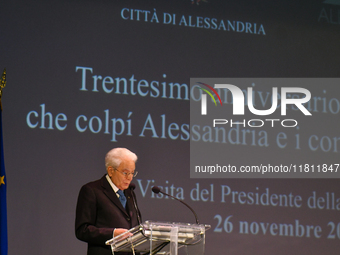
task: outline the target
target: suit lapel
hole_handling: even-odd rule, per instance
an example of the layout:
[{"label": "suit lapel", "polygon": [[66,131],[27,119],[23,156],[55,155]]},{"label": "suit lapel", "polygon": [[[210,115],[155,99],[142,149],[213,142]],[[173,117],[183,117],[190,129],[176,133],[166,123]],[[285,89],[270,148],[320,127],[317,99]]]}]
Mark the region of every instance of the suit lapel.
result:
[{"label": "suit lapel", "polygon": [[126,210],[131,218],[132,218],[133,206],[131,195],[131,193],[128,189],[124,191],[124,193],[127,199]]},{"label": "suit lapel", "polygon": [[[137,215],[136,217],[135,213],[138,213],[135,208],[134,205],[132,197],[133,195],[131,190],[130,189],[126,189],[124,193],[127,198],[127,207],[126,205],[127,211],[132,221],[132,226],[134,226],[138,224]],[[136,221],[134,224],[133,219],[136,219]]]},{"label": "suit lapel", "polygon": [[[108,182],[106,178],[106,176],[104,176],[101,180],[101,186],[102,184],[104,194],[119,208],[122,212],[128,216],[129,216],[127,212],[122,205],[119,199]],[[129,202],[129,199],[128,200]]]}]

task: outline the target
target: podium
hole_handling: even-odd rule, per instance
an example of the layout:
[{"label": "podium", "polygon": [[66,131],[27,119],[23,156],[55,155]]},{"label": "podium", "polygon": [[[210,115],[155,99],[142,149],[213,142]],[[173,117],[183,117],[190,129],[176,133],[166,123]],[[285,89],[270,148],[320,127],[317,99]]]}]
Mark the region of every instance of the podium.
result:
[{"label": "podium", "polygon": [[145,221],[145,222],[112,239],[108,240],[106,244],[111,246],[112,253],[119,252],[131,252],[134,254],[138,253],[142,255],[176,255],[180,254],[191,255],[203,255],[205,247],[205,231],[210,228],[210,225],[182,223],[156,222],[155,221]]}]

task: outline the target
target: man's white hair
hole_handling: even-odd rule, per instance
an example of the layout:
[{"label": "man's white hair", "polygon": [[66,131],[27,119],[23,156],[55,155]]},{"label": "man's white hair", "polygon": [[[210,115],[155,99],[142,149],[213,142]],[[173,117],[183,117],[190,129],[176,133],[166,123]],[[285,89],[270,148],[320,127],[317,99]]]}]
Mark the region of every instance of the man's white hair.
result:
[{"label": "man's white hair", "polygon": [[118,168],[122,161],[125,159],[131,160],[135,162],[135,164],[138,158],[136,154],[125,148],[114,148],[107,153],[105,157],[105,163],[106,169],[108,166],[112,166],[114,168]]}]

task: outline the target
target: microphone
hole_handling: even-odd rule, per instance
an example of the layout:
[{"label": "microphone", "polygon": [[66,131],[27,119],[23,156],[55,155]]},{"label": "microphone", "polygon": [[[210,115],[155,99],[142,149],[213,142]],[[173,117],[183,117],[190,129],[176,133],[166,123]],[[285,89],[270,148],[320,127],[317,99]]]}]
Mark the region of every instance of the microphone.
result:
[{"label": "microphone", "polygon": [[130,183],[129,188],[131,191],[132,198],[133,202],[137,215],[138,224],[141,225],[141,221],[139,213],[139,210],[137,206],[136,199],[135,195],[134,190],[136,187],[137,186],[133,183]]},{"label": "microphone", "polygon": [[193,209],[186,203],[181,200],[162,191],[161,190],[159,187],[155,186],[153,186],[152,189],[153,192],[157,194],[160,193],[164,194],[165,195],[171,197],[176,200],[180,202],[186,206],[191,210],[195,217],[197,225],[198,224],[199,224],[198,218],[197,215]]}]

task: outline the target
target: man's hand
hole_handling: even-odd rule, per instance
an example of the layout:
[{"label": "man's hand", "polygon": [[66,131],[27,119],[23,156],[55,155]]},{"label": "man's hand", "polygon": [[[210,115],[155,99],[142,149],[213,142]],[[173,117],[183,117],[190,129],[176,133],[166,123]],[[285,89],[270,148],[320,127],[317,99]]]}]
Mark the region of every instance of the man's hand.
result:
[{"label": "man's hand", "polygon": [[[114,237],[115,237],[124,233],[126,234],[122,236],[122,239],[124,239],[130,236],[131,236],[133,235],[129,232],[127,232],[128,230],[129,229],[120,228],[116,228],[114,231]],[[126,231],[127,233],[125,233]]]}]

